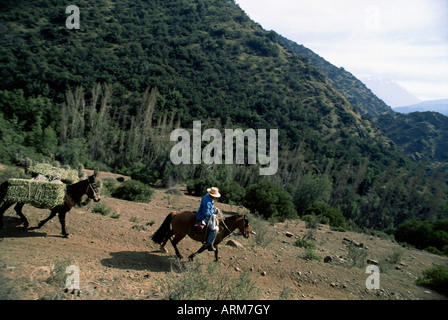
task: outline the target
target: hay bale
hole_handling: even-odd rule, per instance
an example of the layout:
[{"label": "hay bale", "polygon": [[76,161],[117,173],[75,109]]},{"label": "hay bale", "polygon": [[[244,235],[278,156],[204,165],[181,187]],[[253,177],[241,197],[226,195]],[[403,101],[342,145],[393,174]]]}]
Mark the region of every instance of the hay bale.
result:
[{"label": "hay bale", "polygon": [[52,208],[56,206],[64,204],[66,192],[66,184],[39,181],[22,179],[11,179],[7,181],[9,182],[6,195],[4,199],[7,202],[14,202],[28,203],[40,208]]},{"label": "hay bale", "polygon": [[65,183],[70,184],[76,183],[80,180],[78,174],[78,170],[67,168],[55,167],[50,164],[44,163],[40,163],[32,166],[27,170],[32,176],[36,176],[40,174],[46,176],[50,181],[58,179]]}]

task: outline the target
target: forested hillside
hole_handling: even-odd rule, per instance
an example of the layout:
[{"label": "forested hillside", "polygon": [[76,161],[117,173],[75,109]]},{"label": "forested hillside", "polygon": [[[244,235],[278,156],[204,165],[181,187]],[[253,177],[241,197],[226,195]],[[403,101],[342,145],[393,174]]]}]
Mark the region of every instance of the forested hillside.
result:
[{"label": "forested hillside", "polygon": [[429,159],[436,160],[443,162],[448,159],[448,117],[436,112],[416,112],[408,114],[399,114],[399,113],[380,116],[377,122],[381,130],[385,132],[395,141],[401,150],[412,157],[416,161]]},{"label": "forested hillside", "polygon": [[362,115],[368,118],[379,127],[382,132],[392,141],[396,144],[398,150],[408,155],[410,159],[418,161],[422,160],[436,162],[448,162],[447,134],[446,125],[448,121],[448,117],[432,113],[414,113],[405,115],[397,114],[360,81],[351,74],[342,68],[338,68],[327,61],[306,47],[297,44],[279,35],[279,41],[291,50],[308,58],[312,64],[327,76],[334,85],[352,105],[356,107]]},{"label": "forested hillside", "polygon": [[[448,216],[446,173],[442,167],[428,169],[411,163],[404,154],[398,152],[388,139],[345,98],[333,83],[306,58],[281,45],[275,32],[267,32],[251,20],[232,0],[76,1],[80,11],[80,29],[66,29],[65,0],[2,2],[0,16],[0,56],[2,60],[0,102],[0,161],[6,163],[24,163],[25,157],[36,161],[56,159],[64,164],[94,166],[123,173],[150,184],[160,183],[167,186],[177,182],[187,183],[191,192],[201,192],[205,185],[215,184],[223,190],[228,202],[251,204],[254,199],[247,199],[246,193],[257,195],[269,189],[270,201],[265,217],[285,218],[311,213],[327,213],[332,217],[342,213],[349,226],[392,229],[408,218],[434,219]],[[174,165],[168,160],[172,144],[168,139],[172,130],[179,127],[191,129],[193,120],[202,119],[203,128],[232,128],[279,129],[280,160],[277,175],[260,178],[257,165]]]}]

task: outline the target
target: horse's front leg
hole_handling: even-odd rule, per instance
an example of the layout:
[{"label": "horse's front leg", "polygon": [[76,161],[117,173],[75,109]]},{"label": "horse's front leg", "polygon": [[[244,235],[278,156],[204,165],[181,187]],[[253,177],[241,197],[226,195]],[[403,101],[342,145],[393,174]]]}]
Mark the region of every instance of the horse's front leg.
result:
[{"label": "horse's front leg", "polygon": [[206,250],[207,248],[207,244],[204,244],[197,252],[190,255],[189,258],[190,261],[193,261],[194,257],[199,254]]},{"label": "horse's front leg", "polygon": [[29,224],[28,220],[27,219],[24,215],[22,211],[22,209],[24,205],[24,203],[17,203],[14,208],[14,209],[21,219],[22,222],[25,228],[28,228]]},{"label": "horse's front leg", "polygon": [[215,261],[218,262],[219,258],[218,260],[218,255],[219,249],[218,245],[213,246],[215,247]]}]

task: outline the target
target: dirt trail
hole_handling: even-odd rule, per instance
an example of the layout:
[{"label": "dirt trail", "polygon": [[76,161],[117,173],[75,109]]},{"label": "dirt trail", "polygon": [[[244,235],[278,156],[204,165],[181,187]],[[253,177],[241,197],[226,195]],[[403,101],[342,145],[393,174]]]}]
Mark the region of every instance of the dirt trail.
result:
[{"label": "dirt trail", "polygon": [[[169,212],[177,210],[196,210],[200,202],[199,198],[186,195],[167,194],[165,189],[157,189],[150,204],[136,203],[105,197],[100,201],[113,211],[105,216],[91,212],[94,202],[83,208],[73,209],[67,216],[67,229],[71,236],[67,239],[60,237],[60,222],[56,218],[40,229],[25,230],[19,226],[20,221],[11,207],[4,215],[5,228],[0,233],[0,299],[159,299],[166,299],[165,279],[181,276],[172,246],[167,244],[168,254],[160,252],[158,247],[149,239]],[[235,275],[247,272],[261,291],[260,299],[368,299],[394,300],[399,299],[446,299],[446,297],[414,284],[421,271],[435,264],[448,265],[448,258],[413,249],[403,249],[395,242],[364,234],[332,231],[325,225],[320,225],[312,234],[316,248],[316,253],[322,257],[331,256],[334,260],[330,262],[304,260],[305,249],[297,247],[294,243],[309,232],[303,221],[295,220],[271,225],[265,222],[262,235],[255,235],[246,240],[235,231],[229,238],[241,243],[244,248],[236,248],[222,244],[220,252],[222,269]],[[368,259],[383,261],[397,249],[403,251],[400,263],[387,265],[386,271],[380,273],[380,290],[366,290],[366,269],[357,267],[348,268],[344,259],[348,254],[348,239],[367,247]],[[71,265],[79,266],[81,295],[65,292],[66,268]],[[49,211],[25,206],[24,211],[32,227],[48,215]],[[199,243],[186,238],[179,244],[179,248],[185,257],[200,247]],[[200,257],[200,262],[206,264],[214,259],[213,253],[205,252]],[[237,212],[236,206],[217,204],[223,211]]]}]

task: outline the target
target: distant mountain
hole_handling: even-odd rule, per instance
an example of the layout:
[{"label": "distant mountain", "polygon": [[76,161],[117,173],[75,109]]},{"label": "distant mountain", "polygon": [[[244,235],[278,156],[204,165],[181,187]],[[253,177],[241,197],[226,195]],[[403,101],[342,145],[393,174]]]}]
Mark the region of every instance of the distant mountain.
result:
[{"label": "distant mountain", "polygon": [[426,101],[411,105],[407,106],[394,108],[393,110],[400,113],[422,112],[429,111],[438,112],[447,116],[448,116],[448,99],[443,99],[439,100],[436,100]]},{"label": "distant mountain", "polygon": [[383,101],[362,82],[343,68],[338,68],[311,50],[288,39],[281,36],[279,36],[279,42],[289,49],[309,59],[311,63],[327,76],[338,91],[342,93],[347,100],[354,106],[356,106],[360,114],[369,118],[372,119],[384,114],[392,114],[393,112],[391,108]]},{"label": "distant mountain", "polygon": [[365,85],[369,88],[381,99],[388,105],[392,107],[392,108],[405,106],[415,104],[420,102],[420,100],[398,84],[390,80],[377,78],[378,77],[368,77],[360,79],[365,83]]}]

